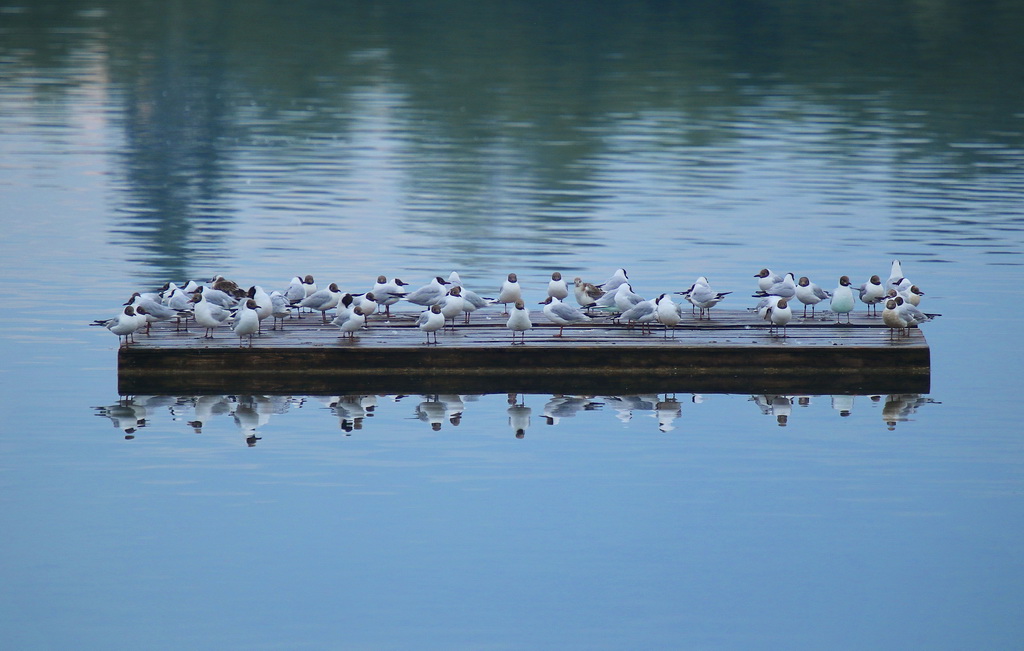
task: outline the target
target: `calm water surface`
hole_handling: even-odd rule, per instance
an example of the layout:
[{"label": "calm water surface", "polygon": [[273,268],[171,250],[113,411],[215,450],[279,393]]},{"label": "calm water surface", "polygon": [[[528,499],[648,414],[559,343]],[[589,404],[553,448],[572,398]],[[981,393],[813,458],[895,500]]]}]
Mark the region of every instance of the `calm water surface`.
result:
[{"label": "calm water surface", "polygon": [[[1012,648],[1024,637],[1024,460],[1017,394],[1024,381],[1020,331],[1024,249],[1024,9],[1016,2],[878,3],[597,3],[584,10],[545,3],[383,2],[340,8],[327,3],[189,2],[0,3],[0,261],[7,311],[0,328],[0,419],[0,639],[8,648]],[[553,270],[599,283],[622,265],[644,296],[682,289],[705,274],[735,308],[752,306],[753,274],[764,265],[834,286],[839,275],[885,277],[894,257],[926,294],[933,365],[930,395],[829,396],[673,395],[293,396],[117,396],[114,336],[85,324],[114,314],[132,291],[219,274],[281,290],[298,273],[363,292],[380,273],[418,283],[456,269],[477,292],[492,293],[511,270],[538,301]]]}]

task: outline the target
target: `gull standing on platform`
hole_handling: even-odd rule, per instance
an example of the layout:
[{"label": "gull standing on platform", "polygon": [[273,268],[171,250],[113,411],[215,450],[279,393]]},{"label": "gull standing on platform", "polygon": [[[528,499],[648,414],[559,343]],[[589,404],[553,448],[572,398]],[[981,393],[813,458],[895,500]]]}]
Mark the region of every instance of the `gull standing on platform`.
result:
[{"label": "gull standing on platform", "polygon": [[146,333],[149,334],[152,322],[165,321],[179,317],[178,312],[161,303],[146,297],[136,291],[125,305],[131,305],[136,310],[137,314],[140,307],[144,308]]},{"label": "gull standing on platform", "polygon": [[454,286],[448,292],[444,300],[440,303],[442,315],[445,317],[446,321],[451,321],[451,325],[454,330],[455,324],[455,318],[464,311],[465,302],[461,295],[462,289],[458,286]]},{"label": "gull standing on platform", "polygon": [[281,321],[280,326],[283,330],[284,319],[290,316],[291,310],[289,302],[285,294],[275,290],[270,295],[272,307],[271,316],[273,320],[272,330],[278,329],[277,321]]},{"label": "gull standing on platform", "polygon": [[454,271],[450,273],[448,280],[453,285],[460,287],[463,300],[463,311],[465,314],[465,323],[469,323],[471,313],[477,310],[493,304],[494,300],[486,297],[482,297],[464,286],[458,273]]},{"label": "gull standing on platform", "polygon": [[529,313],[526,309],[523,301],[520,299],[515,301],[514,308],[506,324],[507,328],[512,331],[512,345],[516,345],[516,332],[520,333],[520,344],[525,344],[525,331],[533,327],[530,318]]},{"label": "gull standing on platform", "polygon": [[552,273],[550,282],[548,286],[547,293],[549,297],[553,297],[561,301],[568,297],[568,288],[566,282],[558,271]]},{"label": "gull standing on platform", "polygon": [[868,282],[862,284],[859,288],[859,299],[868,306],[868,316],[877,315],[877,304],[880,303],[885,295],[885,290],[878,275],[872,275]]},{"label": "gull standing on platform", "polygon": [[754,297],[763,297],[769,295],[780,296],[787,299],[795,296],[796,292],[796,283],[793,273],[787,273],[781,281],[770,285],[768,289],[755,292]]},{"label": "gull standing on platform", "polygon": [[289,304],[296,304],[304,298],[306,297],[305,288],[302,277],[298,276],[294,276],[290,281],[288,286],[284,292],[281,292]]},{"label": "gull standing on platform", "polygon": [[134,307],[129,304],[123,308],[122,312],[113,318],[105,321],[99,321],[93,322],[93,325],[103,325],[110,331],[118,336],[119,347],[123,344],[120,338],[124,337],[123,346],[129,345],[129,339],[141,325],[142,321],[138,319]]},{"label": "gull standing on platform", "polygon": [[195,305],[193,312],[196,323],[205,328],[204,338],[213,338],[213,330],[228,320],[230,312],[222,307],[211,302],[207,297],[207,291],[197,291],[193,296],[193,301]]},{"label": "gull standing on platform", "polygon": [[273,304],[270,297],[261,286],[253,285],[248,291],[248,297],[257,303],[256,312],[260,322],[260,326],[257,331],[261,332],[261,321],[272,315],[273,309]]},{"label": "gull standing on platform", "polygon": [[656,308],[656,318],[658,322],[665,326],[665,335],[667,338],[670,328],[674,338],[674,330],[677,324],[681,321],[681,317],[679,313],[678,305],[673,301],[671,297],[663,293],[655,300]]},{"label": "gull standing on platform", "polygon": [[804,276],[799,279],[796,290],[796,297],[804,306],[803,316],[806,318],[806,310],[809,305],[812,309],[812,318],[813,318],[816,305],[822,301],[830,297],[829,293],[816,284],[811,282],[808,277]]},{"label": "gull standing on platform", "polygon": [[906,320],[899,312],[897,302],[893,296],[886,301],[882,314],[882,320],[884,324],[890,328],[890,340],[892,340],[896,334],[902,335],[904,330],[909,326]]},{"label": "gull standing on platform", "polygon": [[509,273],[507,279],[502,285],[499,295],[495,302],[503,304],[504,314],[508,314],[507,303],[514,303],[522,300],[522,292],[515,273]]},{"label": "gull standing on platform", "polygon": [[635,322],[641,326],[641,333],[651,331],[651,324],[657,319],[655,300],[641,300],[629,308],[621,313],[618,318],[627,322],[627,324]]},{"label": "gull standing on platform", "polygon": [[327,323],[326,312],[336,307],[342,295],[336,283],[331,283],[327,289],[320,290],[308,296],[299,303],[300,308],[304,307],[316,311],[321,311],[323,323]]},{"label": "gull standing on platform", "polygon": [[546,305],[543,310],[546,317],[554,323],[560,326],[559,334],[553,336],[560,337],[563,335],[563,330],[566,325],[570,325],[574,323],[589,322],[591,318],[575,307],[562,302],[558,297],[550,296],[540,304]]},{"label": "gull standing on platform", "polygon": [[777,274],[766,268],[764,268],[753,277],[758,278],[758,287],[761,292],[769,293],[768,290],[775,284],[780,283],[784,280],[783,276]]},{"label": "gull standing on platform", "polygon": [[252,347],[253,336],[259,329],[260,320],[257,312],[258,304],[253,298],[247,298],[236,311],[233,327],[234,332],[239,338],[239,347],[242,347],[242,341],[244,337],[249,336],[249,347]]},{"label": "gull standing on platform", "polygon": [[890,275],[885,284],[885,290],[887,291],[894,288],[899,282],[905,278],[901,266],[900,260],[894,259],[891,265]]},{"label": "gull standing on platform", "polygon": [[352,306],[354,302],[353,296],[346,292],[342,297],[337,306],[335,317],[332,319],[331,324],[340,328],[352,313]]},{"label": "gull standing on platform", "polygon": [[369,309],[361,305],[355,307],[348,316],[347,318],[339,327],[344,336],[346,335],[354,340],[355,332],[364,327],[365,323],[365,315],[373,313],[374,309]]},{"label": "gull standing on platform", "polygon": [[774,327],[776,335],[778,334],[778,327],[782,326],[783,330],[782,336],[786,338],[786,325],[791,321],[792,315],[792,311],[788,304],[788,300],[784,298],[780,298],[776,304],[768,308],[766,318],[770,323],[769,334]]},{"label": "gull standing on platform", "polygon": [[390,283],[384,275],[380,275],[371,291],[375,298],[378,305],[385,307],[385,319],[390,318],[390,306],[395,304],[400,300],[409,294],[404,288],[408,284],[395,277]]},{"label": "gull standing on platform", "polygon": [[688,291],[683,293],[689,302],[699,309],[698,319],[703,318],[705,315],[710,320],[710,309],[716,305],[728,295],[733,292],[716,292],[712,290],[706,277],[701,276]]},{"label": "gull standing on platform", "polygon": [[839,286],[832,293],[830,304],[830,310],[837,315],[837,324],[840,323],[841,314],[847,314],[847,324],[850,324],[850,314],[853,310],[855,306],[855,301],[849,277],[844,275],[839,279]]},{"label": "gull standing on platform", "polygon": [[418,318],[417,325],[421,330],[426,333],[426,344],[431,344],[430,336],[432,332],[434,336],[433,344],[438,344],[436,331],[445,326],[445,318],[441,312],[441,307],[435,303],[428,309],[423,311]]},{"label": "gull standing on platform", "polygon": [[430,281],[431,282],[410,293],[405,296],[405,300],[420,306],[428,307],[441,302],[446,294],[445,285],[451,284],[437,276]]},{"label": "gull standing on platform", "polygon": [[584,282],[579,276],[574,279],[574,295],[576,300],[580,307],[587,308],[594,306],[596,300],[603,296],[604,292],[593,284]]}]

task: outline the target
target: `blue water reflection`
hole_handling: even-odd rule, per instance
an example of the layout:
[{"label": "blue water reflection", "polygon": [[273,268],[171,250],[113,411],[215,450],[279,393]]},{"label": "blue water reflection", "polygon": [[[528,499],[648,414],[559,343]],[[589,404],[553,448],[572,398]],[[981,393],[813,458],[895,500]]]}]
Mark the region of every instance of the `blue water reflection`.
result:
[{"label": "blue water reflection", "polygon": [[[300,410],[312,411],[320,421],[332,417],[346,435],[396,427],[404,420],[416,419],[434,432],[467,424],[470,428],[496,430],[501,423],[506,424],[516,438],[522,439],[531,431],[542,436],[547,426],[559,426],[565,418],[585,417],[592,428],[614,427],[613,418],[633,431],[666,433],[688,429],[687,418],[694,418],[706,400],[748,401],[782,428],[808,408],[818,413],[808,416],[819,423],[828,418],[855,416],[863,422],[868,418],[892,432],[900,422],[910,421],[922,406],[937,404],[934,399],[917,394],[807,396],[801,395],[708,396],[701,394],[682,394],[599,396],[519,394],[495,395],[430,394],[417,396],[397,395],[290,396],[274,395],[125,396],[110,405],[93,407],[97,416],[108,418],[116,429],[123,431],[127,440],[143,435],[146,427],[175,425],[183,432],[205,433],[212,430],[223,431],[227,422],[233,422],[247,443],[253,447],[265,431],[288,427],[287,415]],[[507,404],[502,414],[502,400]],[[314,421],[304,419],[307,426]]]}]

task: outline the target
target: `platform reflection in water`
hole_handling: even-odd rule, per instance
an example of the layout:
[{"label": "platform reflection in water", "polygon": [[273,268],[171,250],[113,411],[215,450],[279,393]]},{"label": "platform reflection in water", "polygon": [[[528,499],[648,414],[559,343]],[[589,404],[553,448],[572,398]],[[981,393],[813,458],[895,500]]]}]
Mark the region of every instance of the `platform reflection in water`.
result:
[{"label": "platform reflection in water", "polygon": [[748,402],[778,426],[787,426],[803,409],[827,410],[837,419],[866,411],[874,412],[888,430],[894,430],[898,423],[910,420],[922,406],[940,404],[923,394],[878,395],[763,395],[645,394],[623,395],[505,394],[461,395],[457,394],[296,396],[274,395],[125,396],[110,405],[94,407],[96,415],[108,418],[130,441],[145,428],[162,424],[199,434],[223,428],[232,421],[250,447],[256,444],[273,419],[285,418],[299,410],[321,414],[325,423],[334,418],[346,435],[369,429],[378,422],[383,429],[390,420],[419,420],[431,432],[472,422],[472,426],[493,428],[495,419],[502,419],[516,438],[524,438],[532,426],[558,426],[563,420],[576,417],[614,418],[624,423],[639,423],[638,430],[667,433],[683,427],[688,410],[700,410],[706,401],[716,399]]}]

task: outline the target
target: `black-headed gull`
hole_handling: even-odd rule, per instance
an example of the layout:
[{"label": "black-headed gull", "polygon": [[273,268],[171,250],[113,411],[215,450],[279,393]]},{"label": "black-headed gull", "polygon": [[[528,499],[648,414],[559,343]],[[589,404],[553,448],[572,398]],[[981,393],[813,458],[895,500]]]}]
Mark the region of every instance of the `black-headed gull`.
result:
[{"label": "black-headed gull", "polygon": [[405,300],[418,305],[428,307],[441,302],[446,294],[445,285],[451,284],[438,276],[431,280],[428,284],[406,295]]},{"label": "black-headed gull", "polygon": [[806,311],[809,305],[812,310],[812,319],[814,315],[816,305],[826,299],[830,298],[830,294],[815,283],[811,282],[808,277],[802,276],[798,282],[796,290],[796,297],[804,306],[803,316],[806,317]]},{"label": "black-headed gull", "polygon": [[894,296],[886,300],[884,308],[882,312],[882,320],[884,324],[890,328],[890,341],[897,335],[902,335],[904,331],[908,326],[907,320],[901,315],[898,309],[899,306]]},{"label": "black-headed gull", "polygon": [[622,268],[618,268],[607,281],[598,286],[600,289],[606,293],[613,292],[618,289],[619,286],[629,281],[626,271]]},{"label": "black-headed gull", "polygon": [[561,327],[556,337],[561,337],[565,326],[577,323],[590,322],[591,318],[575,307],[562,302],[558,297],[550,296],[540,304],[545,305],[543,312],[548,319]]},{"label": "black-headed gull", "polygon": [[308,296],[299,303],[300,308],[304,307],[316,311],[321,311],[323,323],[327,323],[326,312],[336,307],[341,298],[342,294],[336,283],[331,283],[327,289],[320,290]]},{"label": "black-headed gull", "polygon": [[782,337],[786,337],[786,327],[792,318],[792,311],[788,304],[788,299],[784,298],[780,298],[774,305],[768,308],[765,318],[770,323],[769,332],[770,334],[774,328],[776,336],[778,333],[778,328],[782,327]]},{"label": "black-headed gull", "polygon": [[253,336],[259,329],[260,320],[257,312],[258,304],[254,299],[250,298],[244,301],[235,312],[235,317],[232,329],[239,338],[239,346],[242,347],[242,342],[245,337],[249,337],[249,347],[252,348]]},{"label": "black-headed gull", "polygon": [[434,304],[428,309],[423,311],[418,318],[417,325],[426,335],[426,344],[431,344],[431,334],[433,332],[434,344],[437,344],[437,331],[444,327],[445,323],[445,318],[441,311],[440,305]]},{"label": "black-headed gull", "polygon": [[205,329],[204,338],[213,338],[213,333],[214,329],[226,322],[230,316],[230,312],[222,307],[212,302],[208,299],[206,291],[197,291],[193,296],[193,301],[195,305],[193,309],[193,314],[197,324],[201,326]]},{"label": "black-headed gull", "polygon": [[528,311],[526,309],[523,301],[520,299],[515,301],[513,309],[506,323],[506,327],[512,331],[512,344],[516,346],[516,334],[520,333],[520,344],[525,344],[525,332],[530,329],[533,325]]},{"label": "black-headed gull", "polygon": [[516,273],[509,273],[502,285],[498,296],[495,302],[503,304],[504,314],[508,314],[507,304],[522,300],[522,292]]},{"label": "black-headed gull", "polygon": [[769,293],[768,290],[774,285],[783,281],[783,276],[773,272],[769,269],[763,268],[753,277],[758,278],[758,289],[762,292]]},{"label": "black-headed gull", "polygon": [[552,273],[548,286],[547,292],[548,296],[563,300],[568,297],[568,288],[566,282],[562,277],[561,273],[556,271]]},{"label": "black-headed gull", "polygon": [[[132,305],[126,305],[118,315],[108,320],[95,321],[92,325],[103,325],[111,332],[118,336],[118,340],[119,346],[123,345],[127,346],[130,341],[130,337],[140,328],[144,321],[139,319],[135,309]],[[122,336],[124,339],[122,345]]]},{"label": "black-headed gull", "polygon": [[366,320],[365,318],[367,314],[371,314],[375,310],[361,305],[353,308],[344,322],[338,326],[344,336],[354,339],[356,332],[365,326]]},{"label": "black-headed gull", "polygon": [[868,306],[868,316],[877,315],[877,306],[883,299],[886,291],[882,284],[879,275],[872,275],[868,281],[859,286],[859,299]]},{"label": "black-headed gull", "polygon": [[407,296],[408,292],[403,288],[408,285],[396,277],[390,281],[383,275],[379,275],[371,291],[374,296],[378,306],[383,306],[385,311],[385,318],[390,318],[390,306],[396,304],[398,301]]},{"label": "black-headed gull", "polygon": [[668,294],[663,293],[655,300],[656,310],[656,320],[666,327],[665,335],[667,338],[670,328],[674,337],[674,328],[681,320],[681,316],[679,312],[679,307]]},{"label": "black-headed gull", "polygon": [[717,292],[712,290],[706,277],[700,276],[688,291],[682,293],[691,304],[699,309],[698,319],[706,316],[710,320],[710,309],[716,305],[732,292]]},{"label": "black-headed gull", "polygon": [[752,295],[755,297],[762,297],[770,295],[775,296],[780,296],[784,298],[793,298],[796,293],[796,281],[793,273],[787,273],[780,282],[772,284],[766,289],[760,289]]},{"label": "black-headed gull", "polygon": [[832,292],[832,296],[830,302],[830,310],[837,315],[837,323],[839,323],[842,314],[847,314],[847,323],[850,323],[850,314],[853,310],[855,306],[855,300],[850,280],[848,276],[844,275],[839,278],[839,286]]},{"label": "black-headed gull", "polygon": [[464,312],[465,302],[461,294],[463,289],[458,286],[453,286],[447,293],[443,301],[437,304],[441,306],[442,314],[447,321],[451,321],[452,328],[455,328],[455,318]]}]

